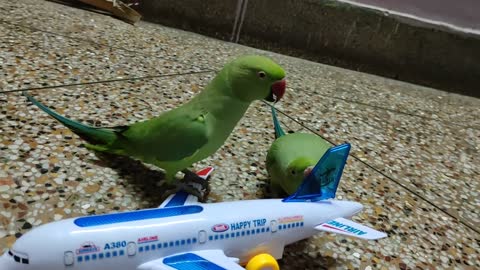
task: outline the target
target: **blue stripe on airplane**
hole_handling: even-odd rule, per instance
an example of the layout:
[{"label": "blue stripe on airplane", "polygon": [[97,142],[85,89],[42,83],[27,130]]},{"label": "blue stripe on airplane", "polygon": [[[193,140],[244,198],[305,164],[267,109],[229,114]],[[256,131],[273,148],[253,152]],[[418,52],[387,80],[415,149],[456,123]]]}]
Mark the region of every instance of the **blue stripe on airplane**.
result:
[{"label": "blue stripe on airplane", "polygon": [[184,206],[165,208],[150,209],[119,213],[81,217],[74,220],[74,224],[80,227],[92,227],[96,226],[112,224],[135,221],[171,217],[199,213],[203,211],[203,207],[196,205],[190,206]]}]

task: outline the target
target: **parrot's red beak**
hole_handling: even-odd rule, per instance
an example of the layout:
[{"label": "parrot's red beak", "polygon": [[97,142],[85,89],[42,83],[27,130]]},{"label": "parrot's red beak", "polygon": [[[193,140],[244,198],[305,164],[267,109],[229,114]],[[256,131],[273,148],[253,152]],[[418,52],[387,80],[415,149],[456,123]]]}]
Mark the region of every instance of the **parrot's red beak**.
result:
[{"label": "parrot's red beak", "polygon": [[267,101],[272,101],[276,103],[277,102],[282,98],[285,93],[286,89],[286,82],[283,78],[283,80],[277,81],[271,85],[271,92],[269,97],[267,97]]}]

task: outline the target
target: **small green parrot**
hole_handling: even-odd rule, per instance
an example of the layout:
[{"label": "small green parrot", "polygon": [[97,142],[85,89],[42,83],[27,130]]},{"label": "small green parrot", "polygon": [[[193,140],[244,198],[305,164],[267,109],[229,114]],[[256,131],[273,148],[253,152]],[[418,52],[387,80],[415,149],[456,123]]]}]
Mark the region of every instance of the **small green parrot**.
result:
[{"label": "small green parrot", "polygon": [[85,147],[97,151],[129,156],[165,169],[165,179],[168,184],[173,184],[177,172],[185,170],[194,163],[202,160],[213,154],[221,147],[253,101],[263,99],[273,102],[278,102],[286,91],[285,72],[280,66],[270,59],[264,56],[241,56],[228,63],[204,89],[189,101],[178,107],[151,119],[126,126],[107,128],[92,127],[67,118],[58,114],[36,100],[31,96],[24,92],[28,99],[41,109],[60,122],[89,143]]},{"label": "small green parrot", "polygon": [[332,145],[328,142],[319,136],[311,133],[293,133],[287,134],[283,131],[277,118],[276,112],[274,107],[272,107],[272,114],[275,132],[275,140],[268,151],[266,159],[266,167],[270,177],[272,191],[277,194],[283,190],[290,196],[294,193],[319,160]]}]

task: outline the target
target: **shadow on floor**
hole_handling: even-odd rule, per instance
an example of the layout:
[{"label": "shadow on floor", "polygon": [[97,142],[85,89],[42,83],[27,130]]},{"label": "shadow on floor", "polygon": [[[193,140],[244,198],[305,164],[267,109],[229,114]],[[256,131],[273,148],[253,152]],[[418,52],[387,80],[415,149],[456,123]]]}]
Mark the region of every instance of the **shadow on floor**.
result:
[{"label": "shadow on floor", "polygon": [[99,160],[94,161],[97,166],[108,167],[114,169],[120,177],[124,179],[135,188],[135,190],[140,192],[138,195],[148,202],[150,207],[158,207],[164,199],[164,195],[168,188],[165,184],[160,186],[161,181],[165,179],[165,174],[161,171],[150,168],[141,162],[130,157],[97,152],[95,153]]}]

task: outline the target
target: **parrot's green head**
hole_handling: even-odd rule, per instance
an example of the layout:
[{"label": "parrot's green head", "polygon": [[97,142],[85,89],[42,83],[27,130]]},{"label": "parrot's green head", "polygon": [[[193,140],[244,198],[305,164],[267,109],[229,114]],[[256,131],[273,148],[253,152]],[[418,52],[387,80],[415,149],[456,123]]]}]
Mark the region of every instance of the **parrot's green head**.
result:
[{"label": "parrot's green head", "polygon": [[224,70],[227,82],[229,83],[232,95],[241,100],[247,102],[264,99],[270,101],[278,102],[284,95],[286,88],[286,83],[284,79],[285,75],[285,71],[276,63],[267,57],[261,56],[252,55],[240,57],[227,64]]},{"label": "parrot's green head", "polygon": [[286,178],[289,183],[285,183],[290,194],[291,193],[298,189],[299,185],[300,185],[311,170],[312,166],[314,166],[316,162],[311,159],[304,157],[299,157],[288,164],[286,171]]}]

